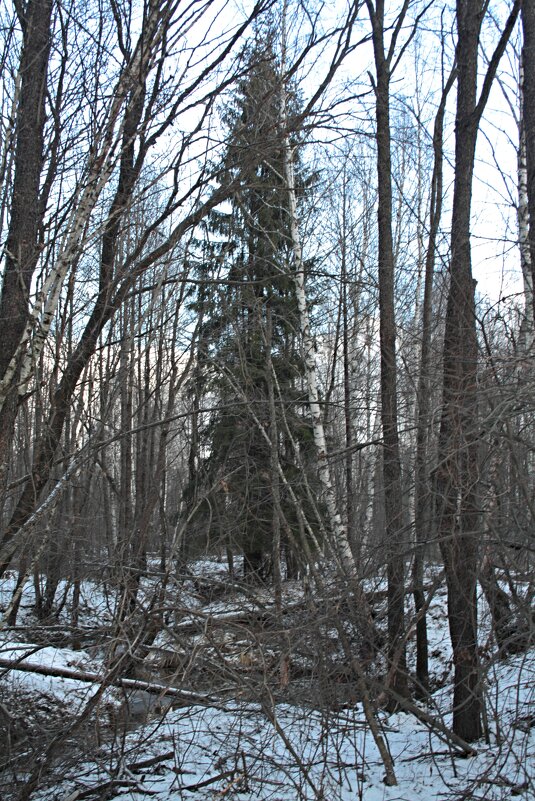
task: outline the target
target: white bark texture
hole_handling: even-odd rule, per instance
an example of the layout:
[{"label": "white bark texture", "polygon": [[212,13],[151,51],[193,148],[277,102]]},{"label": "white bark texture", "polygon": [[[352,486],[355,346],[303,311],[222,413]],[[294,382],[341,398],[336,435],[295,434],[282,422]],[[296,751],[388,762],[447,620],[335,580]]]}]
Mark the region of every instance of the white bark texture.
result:
[{"label": "white bark texture", "polygon": [[162,26],[158,25],[161,15],[159,4],[155,3],[148,17],[146,25],[130,60],[121,73],[114,92],[107,120],[95,139],[93,151],[87,167],[87,177],[82,188],[77,189],[70,218],[56,262],[37,294],[29,314],[25,331],[0,384],[0,411],[5,402],[20,363],[19,395],[24,395],[47,338],[61,295],[61,290],[69,270],[75,263],[82,250],[87,233],[87,225],[103,189],[107,184],[120,157],[123,134],[123,120],[119,118],[125,104],[134,102],[141,85],[140,77],[149,70],[162,34]]},{"label": "white bark texture", "polygon": [[532,348],[534,337],[533,302],[533,286],[529,237],[528,177],[527,168],[526,145],[524,122],[522,89],[523,81],[523,69],[521,65],[520,80],[521,91],[520,116],[518,127],[519,138],[517,167],[518,173],[518,199],[517,214],[519,245],[524,291],[524,317],[522,321],[520,332],[520,344],[522,351],[527,352]]},{"label": "white bark texture", "polygon": [[349,543],[346,531],[339,512],[327,457],[328,453],[317,382],[316,348],[314,338],[311,331],[305,284],[305,271],[297,217],[297,209],[291,148],[286,134],[284,140],[284,168],[288,197],[291,240],[295,268],[293,276],[299,314],[300,330],[304,354],[309,404],[312,421],[314,439],[318,460],[318,469],[336,553],[344,570],[351,575],[356,574],[356,564]]},{"label": "white bark texture", "polygon": [[282,80],[281,85],[281,122],[283,130],[283,156],[284,178],[286,184],[291,241],[294,263],[293,278],[298,306],[300,330],[304,356],[309,404],[318,461],[318,471],[323,491],[323,497],[326,507],[333,540],[334,551],[344,572],[351,576],[356,577],[357,567],[337,505],[335,490],[330,471],[327,446],[318,389],[315,341],[311,331],[305,284],[305,269],[298,220],[292,149],[287,130],[286,91]]}]

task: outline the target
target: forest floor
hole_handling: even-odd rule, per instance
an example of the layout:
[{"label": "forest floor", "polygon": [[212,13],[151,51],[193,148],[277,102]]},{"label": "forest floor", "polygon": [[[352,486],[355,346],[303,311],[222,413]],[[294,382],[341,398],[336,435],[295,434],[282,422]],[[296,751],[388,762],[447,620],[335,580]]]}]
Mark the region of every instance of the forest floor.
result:
[{"label": "forest floor", "polygon": [[[85,583],[75,632],[66,610],[45,626],[36,620],[32,584],[25,588],[17,627],[0,632],[0,798],[43,801],[109,800],[250,799],[293,801],[300,799],[387,801],[535,798],[535,650],[500,659],[493,657],[493,643],[483,618],[481,647],[485,658],[485,739],[474,745],[474,753],[468,757],[445,734],[451,724],[452,677],[445,593],[440,587],[431,601],[428,618],[433,693],[422,710],[442,723],[443,733],[409,713],[388,714],[379,708],[375,716],[394,763],[397,786],[385,786],[385,768],[365,718],[363,707],[336,645],[330,606],[307,599],[296,581],[284,587],[284,625],[273,623],[268,591],[237,586],[230,592],[222,564],[209,560],[193,565],[194,574],[164,601],[163,627],[135,672],[140,686],[102,686],[113,637],[109,634],[115,610],[112,592],[104,592],[95,581]],[[380,581],[369,589],[380,619],[384,591]],[[0,607],[6,608],[14,582],[13,576],[1,586]],[[343,601],[332,591],[333,604],[344,616]],[[151,597],[148,582],[140,606]],[[410,639],[408,664],[414,664]]]}]

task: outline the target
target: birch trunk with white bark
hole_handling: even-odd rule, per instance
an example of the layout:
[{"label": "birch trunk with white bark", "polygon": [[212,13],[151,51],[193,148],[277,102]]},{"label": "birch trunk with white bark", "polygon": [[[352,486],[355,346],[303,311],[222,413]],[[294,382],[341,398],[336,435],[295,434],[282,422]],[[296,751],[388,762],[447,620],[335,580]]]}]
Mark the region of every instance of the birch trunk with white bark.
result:
[{"label": "birch trunk with white bark", "polygon": [[518,123],[519,138],[517,164],[518,178],[518,196],[517,217],[520,257],[524,291],[524,309],[519,338],[519,348],[522,354],[529,352],[533,344],[534,336],[534,316],[533,281],[529,232],[530,222],[528,196],[528,177],[526,147],[526,140],[523,109],[524,103],[523,91],[524,75],[523,65],[521,65],[520,78],[520,115]]},{"label": "birch trunk with white bark", "polygon": [[293,277],[299,314],[300,330],[304,354],[308,395],[308,401],[312,422],[314,439],[318,460],[318,470],[323,492],[323,496],[337,555],[344,570],[349,575],[356,575],[356,565],[337,505],[334,485],[331,476],[328,461],[328,452],[318,388],[315,340],[311,331],[305,284],[305,270],[297,218],[297,208],[291,148],[286,136],[284,146],[284,166],[288,197],[291,243],[295,269]]},{"label": "birch trunk with white bark", "polygon": [[294,264],[293,279],[298,308],[300,332],[304,356],[309,406],[317,457],[318,471],[332,539],[331,548],[342,572],[351,582],[350,586],[355,598],[363,637],[366,649],[373,653],[376,641],[374,625],[369,605],[358,581],[358,567],[338,507],[334,483],[332,478],[328,460],[328,451],[318,387],[316,355],[316,345],[311,329],[305,282],[305,267],[298,218],[292,149],[287,130],[287,103],[285,86],[282,82],[281,91],[281,123],[283,134],[283,177],[286,185],[291,246]]}]

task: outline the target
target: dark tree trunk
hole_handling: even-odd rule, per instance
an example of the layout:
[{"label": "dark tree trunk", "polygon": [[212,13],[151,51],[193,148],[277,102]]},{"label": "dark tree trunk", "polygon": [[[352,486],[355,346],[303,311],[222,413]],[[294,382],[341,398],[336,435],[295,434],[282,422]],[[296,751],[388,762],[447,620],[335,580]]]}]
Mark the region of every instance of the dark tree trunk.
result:
[{"label": "dark tree trunk", "polygon": [[5,478],[17,406],[16,372],[10,381],[6,374],[21,342],[28,319],[30,287],[39,256],[44,204],[40,196],[40,181],[44,163],[44,137],[46,89],[51,41],[51,29],[52,0],[29,0],[20,21],[23,31],[23,39],[20,63],[21,86],[16,125],[15,161],[10,220],[5,249],[5,265],[0,301],[0,329],[2,333],[2,346],[0,350],[0,381],[6,379],[7,398],[0,411],[0,491]]},{"label": "dark tree trunk", "polygon": [[491,614],[496,641],[501,654],[505,656],[509,649],[513,652],[522,638],[518,635],[518,639],[513,635],[517,634],[509,597],[505,591],[500,587],[492,559],[492,548],[488,546],[481,563],[479,578],[480,584],[483,590]]},{"label": "dark tree trunk", "polygon": [[344,404],[345,445],[346,450],[345,469],[346,511],[348,537],[357,565],[360,563],[361,549],[361,542],[357,540],[355,521],[355,492],[353,470],[353,425],[351,403],[350,350],[348,287],[346,237],[347,233],[346,216],[346,199],[344,195],[343,202],[342,260],[341,278],[342,282],[341,294],[343,365]]},{"label": "dark tree trunk", "polygon": [[448,612],[455,667],[454,708],[454,732],[468,741],[477,740],[481,735],[481,704],[477,648],[477,615],[476,592],[479,518],[477,506],[477,396],[476,392],[477,346],[474,289],[471,266],[470,231],[470,218],[475,147],[478,126],[475,117],[478,44],[481,18],[481,3],[466,4],[459,0],[457,7],[458,40],[457,47],[458,82],[456,124],[455,177],[451,234],[450,286],[447,309],[444,345],[443,408],[441,421],[437,478],[438,508],[438,534],[445,565],[448,590]]},{"label": "dark tree trunk", "polygon": [[425,611],[424,572],[425,545],[431,537],[432,526],[428,466],[428,442],[430,421],[431,387],[430,375],[432,366],[431,341],[433,318],[432,305],[435,253],[442,208],[443,180],[442,176],[443,156],[443,124],[447,97],[456,77],[453,70],[446,84],[435,120],[433,140],[434,154],[434,165],[432,178],[428,244],[425,262],[425,273],[422,315],[422,338],[420,358],[420,368],[417,391],[417,425],[415,469],[415,552],[413,568],[413,578],[415,609],[418,616],[416,634],[416,673],[420,690],[425,694],[429,687],[427,624]]},{"label": "dark tree trunk", "polygon": [[131,432],[133,425],[133,378],[132,374],[134,321],[132,305],[127,305],[124,310],[122,321],[120,359],[119,363],[120,379],[120,409],[121,429],[124,433],[120,441],[120,457],[118,509],[118,525],[115,560],[115,567],[120,584],[121,605],[117,623],[121,623],[130,610],[129,597],[131,581],[133,538],[133,499],[132,486],[134,473],[133,460],[133,436]]},{"label": "dark tree trunk", "polygon": [[457,26],[458,36],[456,54],[458,77],[455,135],[455,176],[451,233],[450,285],[445,326],[443,374],[443,400],[436,481],[439,541],[444,561],[448,590],[448,612],[455,667],[453,713],[453,731],[468,742],[481,737],[481,699],[477,645],[477,613],[476,588],[478,561],[480,517],[478,506],[477,360],[478,356],[475,309],[475,289],[471,264],[470,225],[472,186],[476,141],[479,123],[498,64],[519,11],[519,1],[515,3],[490,64],[482,87],[480,101],[476,100],[479,35],[486,3],[457,0]]},{"label": "dark tree trunk", "polygon": [[404,607],[404,546],[402,528],[402,490],[398,427],[396,357],[396,330],[394,296],[394,265],[392,223],[392,188],[390,110],[390,64],[385,55],[384,46],[384,4],[379,0],[375,9],[368,3],[373,30],[373,38],[376,72],[375,96],[376,100],[376,126],[378,185],[378,238],[381,380],[381,415],[383,434],[383,468],[386,546],[388,585],[388,632],[391,685],[396,694],[408,696],[406,661]]},{"label": "dark tree trunk", "polygon": [[245,578],[255,581],[263,578],[264,574],[264,555],[263,551],[259,549],[251,550],[244,550],[243,574]]},{"label": "dark tree trunk", "polygon": [[279,468],[279,438],[272,359],[273,337],[272,310],[269,301],[266,305],[266,324],[265,328],[266,344],[266,384],[268,392],[269,412],[270,420],[269,425],[270,447],[270,478],[272,502],[272,547],[271,551],[275,609],[278,616],[282,616],[282,583],[281,560],[281,529],[282,513]]}]

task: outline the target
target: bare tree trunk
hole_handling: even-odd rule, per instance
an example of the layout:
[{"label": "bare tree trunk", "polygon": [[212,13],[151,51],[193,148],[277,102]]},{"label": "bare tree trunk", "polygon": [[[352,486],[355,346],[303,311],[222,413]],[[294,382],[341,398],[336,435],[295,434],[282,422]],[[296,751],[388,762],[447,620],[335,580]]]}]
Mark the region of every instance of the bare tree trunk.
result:
[{"label": "bare tree trunk", "polygon": [[529,244],[531,263],[531,283],[533,310],[533,316],[535,320],[535,295],[532,290],[535,285],[535,0],[522,0],[522,22],[524,42],[522,51],[523,77],[523,113],[525,136],[527,175],[527,195],[529,214]]},{"label": "bare tree trunk", "polygon": [[286,143],[285,154],[285,177],[288,188],[292,245],[295,264],[294,281],[299,312],[301,333],[304,351],[308,391],[308,398],[313,427],[313,432],[318,458],[318,466],[324,499],[335,544],[335,549],[342,565],[349,575],[354,575],[356,566],[338,508],[335,491],[327,459],[327,446],[317,382],[316,352],[314,338],[311,331],[305,287],[305,268],[302,256],[300,238],[297,223],[297,211],[290,143]]},{"label": "bare tree trunk", "polygon": [[471,265],[470,224],[472,186],[476,141],[479,123],[498,64],[519,11],[519,1],[515,4],[488,68],[478,103],[476,95],[479,37],[485,4],[481,1],[469,3],[457,0],[457,40],[456,56],[458,73],[455,158],[455,175],[451,235],[450,283],[445,325],[443,375],[443,401],[436,480],[439,541],[444,561],[448,590],[448,614],[455,668],[453,710],[453,732],[469,742],[481,737],[481,715],[482,707],[477,645],[477,612],[476,589],[478,562],[480,515],[478,505],[477,359],[478,355],[475,309],[475,290]]},{"label": "bare tree trunk", "polygon": [[[403,534],[401,469],[398,427],[396,337],[394,293],[394,255],[392,225],[392,187],[390,109],[390,92],[391,60],[394,42],[390,45],[388,58],[385,53],[384,38],[384,0],[377,0],[375,6],[368,0],[367,5],[371,21],[376,73],[375,85],[378,192],[378,249],[381,379],[381,413],[383,436],[383,476],[384,488],[386,551],[388,583],[388,628],[389,646],[388,653],[392,688],[399,695],[408,696],[405,638],[404,603],[405,545]],[[398,21],[403,19],[403,9]]]},{"label": "bare tree trunk", "polygon": [[352,446],[353,444],[353,417],[351,405],[352,384],[351,379],[351,337],[349,323],[349,295],[347,261],[347,239],[348,235],[347,216],[347,207],[348,201],[345,174],[342,201],[342,229],[340,233],[341,265],[341,279],[342,283],[340,300],[341,308],[343,371],[344,419],[346,456],[345,464],[346,521],[348,538],[356,562],[359,563],[362,544],[362,537],[356,534],[356,512]]},{"label": "bare tree trunk", "polygon": [[272,516],[272,567],[274,591],[275,609],[278,616],[282,616],[282,586],[281,563],[281,524],[283,516],[282,512],[279,469],[279,438],[276,407],[273,368],[271,351],[272,347],[273,332],[271,307],[268,299],[266,307],[266,382],[268,391],[269,413],[270,421],[269,425],[270,445],[270,473],[271,491],[273,503]]},{"label": "bare tree trunk", "polygon": [[[40,253],[41,228],[44,211],[40,185],[45,156],[44,137],[47,78],[51,39],[52,0],[28,0],[24,8],[17,4],[23,35],[20,69],[21,83],[19,104],[17,111],[14,178],[11,202],[11,215],[5,250],[5,266],[0,297],[0,327],[2,331],[2,347],[0,351],[0,387],[6,376],[7,370],[21,340],[28,318],[28,306],[31,284]],[[0,494],[4,489],[14,424],[18,403],[16,381],[8,381],[6,401],[0,408]]]},{"label": "bare tree trunk", "polygon": [[297,221],[297,209],[291,149],[286,136],[285,139],[284,167],[289,199],[289,206],[292,246],[295,265],[294,282],[298,306],[305,361],[309,406],[312,419],[314,439],[318,456],[318,468],[332,532],[336,546],[336,550],[342,565],[350,576],[355,573],[355,563],[337,505],[336,496],[327,459],[327,446],[317,382],[317,373],[315,341],[311,331],[305,287],[305,267],[302,255],[301,244]]},{"label": "bare tree trunk", "polygon": [[435,120],[433,140],[434,154],[434,163],[431,187],[429,234],[425,263],[424,294],[422,308],[422,324],[420,364],[417,392],[417,425],[415,471],[415,536],[416,540],[413,570],[414,600],[417,616],[416,671],[419,684],[426,693],[429,685],[427,629],[424,588],[424,569],[425,543],[431,539],[431,497],[428,470],[428,444],[431,396],[430,391],[432,316],[432,302],[435,254],[442,207],[443,181],[442,177],[443,157],[443,124],[447,96],[454,82],[456,73],[452,71],[444,89]]},{"label": "bare tree trunk", "polygon": [[535,323],[534,316],[534,299],[532,265],[530,239],[530,220],[528,186],[528,179],[524,103],[524,66],[521,62],[520,75],[520,113],[518,123],[518,134],[519,138],[517,164],[518,180],[518,206],[517,211],[519,246],[524,289],[524,312],[519,335],[520,356],[529,353],[533,344]]},{"label": "bare tree trunk", "polygon": [[345,575],[351,580],[351,589],[354,593],[365,648],[373,652],[375,645],[375,631],[370,608],[357,576],[358,570],[338,508],[335,490],[330,471],[327,446],[317,382],[317,374],[315,341],[311,330],[305,286],[305,267],[298,223],[296,194],[293,165],[293,156],[286,128],[287,120],[285,87],[281,85],[281,123],[283,127],[283,147],[284,177],[287,189],[291,244],[294,262],[293,278],[297,300],[301,335],[303,345],[308,394],[308,400],[318,463],[318,471],[333,541],[333,550]]},{"label": "bare tree trunk", "polygon": [[131,431],[133,427],[133,355],[134,324],[132,305],[128,304],[125,308],[122,317],[120,335],[120,361],[119,365],[120,383],[120,424],[122,435],[120,439],[118,517],[118,533],[114,567],[119,577],[121,598],[119,612],[116,621],[119,625],[129,612],[129,595],[131,584],[133,537],[133,496],[132,492],[133,472],[133,437]]}]

